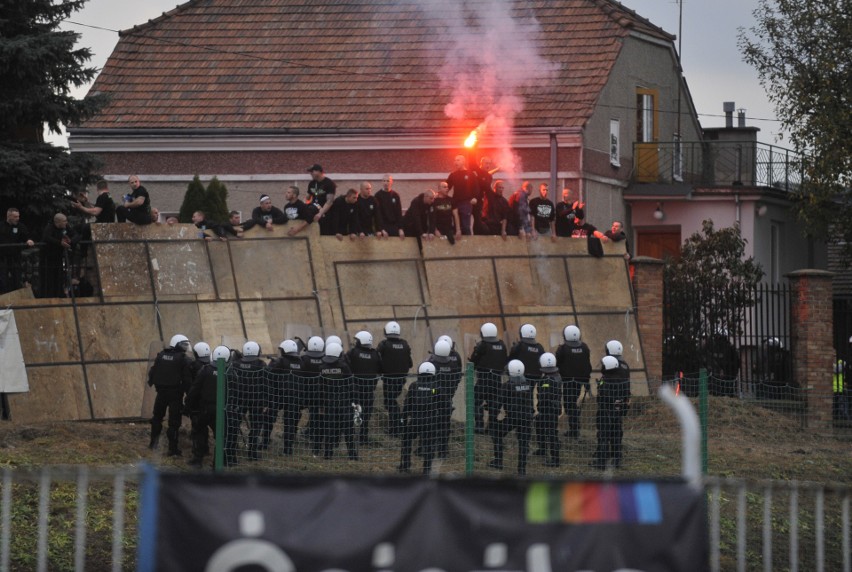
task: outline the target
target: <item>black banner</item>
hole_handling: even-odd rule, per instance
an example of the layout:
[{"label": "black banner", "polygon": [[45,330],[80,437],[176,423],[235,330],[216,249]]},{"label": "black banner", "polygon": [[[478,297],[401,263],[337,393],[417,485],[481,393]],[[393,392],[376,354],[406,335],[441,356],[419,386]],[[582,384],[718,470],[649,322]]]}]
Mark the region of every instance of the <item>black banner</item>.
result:
[{"label": "black banner", "polygon": [[140,571],[169,570],[218,572],[260,570],[280,572],[342,571],[428,571],[546,572],[572,570],[691,571],[707,569],[707,537],[703,491],[679,482],[624,481],[546,482],[471,479],[286,477],[259,475],[192,475],[162,474],[148,473],[143,488],[138,565]]}]

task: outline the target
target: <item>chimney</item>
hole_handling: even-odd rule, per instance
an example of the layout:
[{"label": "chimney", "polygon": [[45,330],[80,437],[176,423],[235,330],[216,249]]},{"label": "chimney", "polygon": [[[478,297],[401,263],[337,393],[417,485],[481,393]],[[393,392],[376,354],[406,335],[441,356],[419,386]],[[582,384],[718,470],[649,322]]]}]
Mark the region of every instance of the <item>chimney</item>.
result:
[{"label": "chimney", "polygon": [[735,109],[735,102],[723,102],[723,108],[725,115],[725,128],[733,128],[733,113]]},{"label": "chimney", "polygon": [[745,128],[746,126],[746,109],[742,108],[736,111],[738,111],[738,127],[741,128]]}]

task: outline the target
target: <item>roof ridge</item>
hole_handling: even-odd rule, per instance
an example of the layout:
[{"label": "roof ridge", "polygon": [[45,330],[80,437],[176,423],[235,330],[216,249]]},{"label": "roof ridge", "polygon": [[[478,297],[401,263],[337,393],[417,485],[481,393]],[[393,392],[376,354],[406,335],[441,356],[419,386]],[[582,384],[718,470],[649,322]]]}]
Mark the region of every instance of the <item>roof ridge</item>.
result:
[{"label": "roof ridge", "polygon": [[676,39],[676,35],[670,33],[639,14],[634,10],[628,7],[616,0],[591,0],[599,6],[604,13],[619,25],[628,29],[636,27],[634,22],[629,21],[632,19],[637,21],[667,39],[672,41]]},{"label": "roof ridge", "polygon": [[151,19],[144,23],[135,25],[131,28],[119,31],[119,37],[121,37],[144,30],[155,24],[172,16],[186,9],[191,5],[201,2],[201,0],[189,0],[181,4],[176,5],[175,8],[164,12],[155,18]]}]

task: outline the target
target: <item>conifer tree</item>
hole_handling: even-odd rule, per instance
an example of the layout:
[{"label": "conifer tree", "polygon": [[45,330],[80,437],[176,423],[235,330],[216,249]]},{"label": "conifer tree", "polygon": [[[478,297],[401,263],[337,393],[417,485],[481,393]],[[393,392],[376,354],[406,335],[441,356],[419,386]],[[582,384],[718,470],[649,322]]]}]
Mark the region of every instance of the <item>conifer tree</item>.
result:
[{"label": "conifer tree", "polygon": [[179,213],[179,222],[184,223],[192,223],[192,214],[196,211],[200,210],[207,213],[206,204],[206,192],[204,186],[200,180],[199,175],[195,175],[193,179],[188,186]]}]

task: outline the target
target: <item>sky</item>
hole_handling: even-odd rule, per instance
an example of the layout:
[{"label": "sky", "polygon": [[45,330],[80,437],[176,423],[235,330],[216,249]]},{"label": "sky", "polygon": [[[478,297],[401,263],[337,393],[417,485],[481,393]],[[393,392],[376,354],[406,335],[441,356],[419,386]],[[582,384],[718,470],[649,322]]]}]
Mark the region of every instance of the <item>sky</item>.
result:
[{"label": "sky", "polygon": [[[751,28],[754,21],[753,13],[760,0],[684,0],[681,43],[684,74],[703,127],[724,127],[723,101],[734,101],[737,109],[746,109],[747,125],[760,128],[758,139],[762,142],[787,146],[786,142],[778,140],[780,125],[775,119],[774,110],[758,80],[756,72],[744,62],[737,46],[738,28]],[[118,34],[112,30],[124,30],[158,16],[180,4],[179,0],[90,0],[83,9],[73,14],[62,27],[82,34],[80,45],[89,47],[94,53],[89,65],[101,69],[118,40]],[[678,35],[679,7],[677,0],[622,0],[623,4],[670,33]],[[67,145],[65,137],[52,136],[48,138],[56,144]],[[72,92],[76,97],[83,97],[88,88]]]}]

